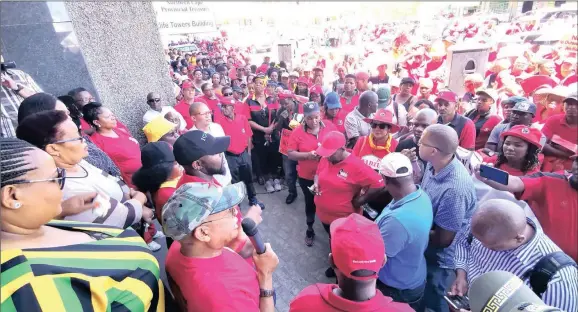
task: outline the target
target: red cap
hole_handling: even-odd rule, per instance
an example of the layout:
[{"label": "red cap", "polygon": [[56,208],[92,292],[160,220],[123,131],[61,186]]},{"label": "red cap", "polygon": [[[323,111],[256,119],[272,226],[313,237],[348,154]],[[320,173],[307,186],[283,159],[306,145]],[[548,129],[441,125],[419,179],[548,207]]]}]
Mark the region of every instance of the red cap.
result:
[{"label": "red cap", "polygon": [[504,139],[508,136],[514,136],[519,138],[525,141],[538,147],[538,148],[542,148],[542,144],[540,143],[541,135],[542,135],[540,130],[523,125],[516,125],[511,128],[507,131],[501,133],[501,138]]},{"label": "red cap", "polygon": [[265,73],[266,73],[268,69],[268,65],[267,64],[263,64],[257,68],[256,73],[256,74]]},{"label": "red cap", "polygon": [[182,83],[181,88],[182,89],[194,88],[194,86],[192,82],[188,80],[186,80]]},{"label": "red cap", "polygon": [[312,86],[309,90],[310,93],[322,94],[323,92],[322,87],[319,85],[316,85]]},{"label": "red cap", "polygon": [[532,76],[525,79],[520,82],[520,85],[527,96],[544,86],[548,86],[553,87],[557,85],[557,83],[551,78],[545,75],[535,75],[537,76]]},{"label": "red cap", "polygon": [[332,131],[326,135],[323,139],[320,146],[317,148],[316,152],[319,156],[324,157],[328,157],[335,153],[339,149],[345,147],[346,141],[344,134],[338,131]]},{"label": "red cap", "polygon": [[317,66],[313,68],[313,71],[319,71],[323,72],[323,68],[322,68],[318,66]]},{"label": "red cap", "polygon": [[373,118],[364,118],[363,120],[366,122],[371,124],[374,121],[384,123],[389,125],[390,127],[390,132],[393,133],[397,132],[400,128],[394,121],[394,117],[392,112],[388,110],[384,109],[380,109],[374,114]]},{"label": "red cap", "polygon": [[355,75],[356,79],[360,80],[358,79],[365,80],[369,80],[369,74],[366,72],[359,72]]},{"label": "red cap", "polygon": [[450,91],[440,91],[438,94],[437,98],[435,100],[436,102],[440,100],[440,99],[449,102],[457,103],[458,102],[458,98],[456,94],[454,92]]},{"label": "red cap", "polygon": [[293,98],[295,97],[294,93],[288,90],[284,90],[278,93],[278,95],[279,99],[282,100],[286,99]]},{"label": "red cap", "polygon": [[236,100],[232,97],[221,97],[220,100],[221,105],[235,105],[238,101]]},{"label": "red cap", "polygon": [[[377,224],[362,216],[356,213],[352,213],[347,218],[340,218],[332,222],[330,226],[331,244],[331,252],[333,260],[337,269],[349,278],[356,280],[367,280],[376,279],[379,271],[384,264],[385,256],[385,246]],[[351,273],[360,270],[368,270],[376,273],[369,276],[363,277],[353,276]]]},{"label": "red cap", "polygon": [[303,76],[304,77],[300,77],[297,81],[298,85],[299,83],[306,84],[309,88],[309,83],[308,78],[307,78]]}]

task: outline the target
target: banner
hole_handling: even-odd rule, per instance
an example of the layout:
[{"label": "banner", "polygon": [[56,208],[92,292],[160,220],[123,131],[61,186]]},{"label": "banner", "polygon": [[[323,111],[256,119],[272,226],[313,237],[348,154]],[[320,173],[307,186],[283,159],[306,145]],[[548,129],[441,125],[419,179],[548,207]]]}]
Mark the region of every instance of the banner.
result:
[{"label": "banner", "polygon": [[284,155],[287,156],[288,147],[289,141],[292,131],[287,129],[282,129],[281,135],[280,139],[279,152]]},{"label": "banner", "polygon": [[190,34],[212,32],[217,31],[214,15],[210,9],[201,2],[184,1],[164,2],[156,2],[152,2],[156,14],[158,26],[161,36],[184,34]]}]

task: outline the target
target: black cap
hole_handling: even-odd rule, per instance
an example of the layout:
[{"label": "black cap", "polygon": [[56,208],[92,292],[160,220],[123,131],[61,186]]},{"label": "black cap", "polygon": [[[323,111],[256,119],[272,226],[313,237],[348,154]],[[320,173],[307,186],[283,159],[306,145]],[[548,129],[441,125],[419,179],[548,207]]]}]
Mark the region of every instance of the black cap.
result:
[{"label": "black cap", "polygon": [[169,143],[161,141],[148,143],[144,146],[141,151],[141,160],[143,168],[150,168],[161,163],[170,162],[174,162],[175,160],[172,149]]},{"label": "black cap", "polygon": [[415,80],[413,78],[409,77],[405,77],[401,79],[400,85],[404,84],[408,84],[415,85]]},{"label": "black cap", "polygon": [[205,132],[198,130],[192,130],[194,131],[189,131],[179,137],[175,142],[173,146],[174,147],[173,151],[176,161],[183,166],[189,165],[193,162],[198,160],[204,156],[209,155],[213,155],[225,152],[229,146],[230,142],[230,136],[220,137],[215,137]]}]

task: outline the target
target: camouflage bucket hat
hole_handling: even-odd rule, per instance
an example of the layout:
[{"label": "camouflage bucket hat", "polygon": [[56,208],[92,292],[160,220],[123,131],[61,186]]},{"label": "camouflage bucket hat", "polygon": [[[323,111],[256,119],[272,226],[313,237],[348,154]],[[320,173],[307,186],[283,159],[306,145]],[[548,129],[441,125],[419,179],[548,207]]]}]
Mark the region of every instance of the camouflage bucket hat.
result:
[{"label": "camouflage bucket hat", "polygon": [[163,229],[164,233],[175,240],[180,240],[188,235],[206,219],[209,215],[221,212],[237,205],[244,199],[246,192],[244,182],[240,182],[223,187],[208,183],[188,183],[183,185],[176,190],[163,207],[162,211]]}]

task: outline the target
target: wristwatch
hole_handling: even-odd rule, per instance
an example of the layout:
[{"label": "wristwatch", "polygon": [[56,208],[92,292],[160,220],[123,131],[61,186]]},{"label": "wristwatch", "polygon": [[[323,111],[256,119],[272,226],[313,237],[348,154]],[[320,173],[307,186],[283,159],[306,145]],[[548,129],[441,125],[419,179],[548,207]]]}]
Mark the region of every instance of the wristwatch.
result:
[{"label": "wristwatch", "polygon": [[273,289],[260,289],[260,297],[271,297],[275,295],[275,290]]}]

